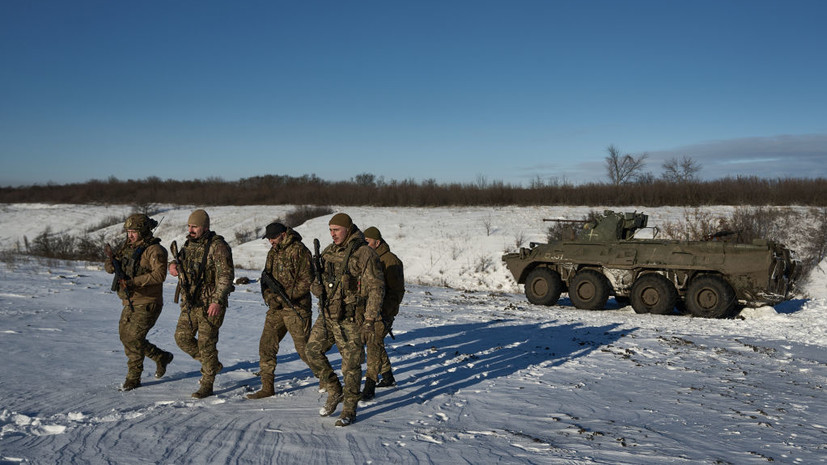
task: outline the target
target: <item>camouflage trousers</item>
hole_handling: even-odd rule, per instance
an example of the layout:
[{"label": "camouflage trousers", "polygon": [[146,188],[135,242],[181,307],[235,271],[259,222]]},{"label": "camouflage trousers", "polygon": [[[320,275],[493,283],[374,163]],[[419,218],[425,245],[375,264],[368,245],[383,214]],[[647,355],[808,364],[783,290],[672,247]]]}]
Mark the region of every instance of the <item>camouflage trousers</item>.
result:
[{"label": "camouflage trousers", "polygon": [[280,342],[289,331],[292,338],[296,351],[301,359],[310,367],[306,354],[306,346],[311,330],[312,314],[309,310],[284,308],[276,309],[270,308],[267,313],[259,345],[260,369],[262,375],[273,375],[276,368]]},{"label": "camouflage trousers", "polygon": [[207,316],[207,307],[194,307],[188,312],[183,308],[176,327],[175,340],[179,348],[195,359],[200,361],[202,366],[201,371],[203,375],[214,376],[220,371],[221,365],[218,359],[217,345],[219,338],[219,330],[223,322],[226,308],[214,317]]},{"label": "camouflage trousers", "polygon": [[340,391],[342,388],[338,378],[325,354],[335,344],[340,352],[342,360],[342,372],[344,383],[344,409],[355,412],[360,395],[361,380],[362,374],[361,365],[363,342],[359,330],[359,325],[351,318],[339,322],[319,316],[316,321],[311,331],[306,351],[310,367],[313,372],[320,380],[320,386],[330,392]]},{"label": "camouflage trousers", "polygon": [[[374,381],[378,381],[378,375],[382,373],[386,373],[391,370],[391,366],[388,355],[386,351],[384,339],[389,334],[389,330],[382,320],[377,320],[374,325],[375,338],[373,343],[366,342],[367,362],[367,366],[365,376]],[[390,327],[394,319],[390,319],[388,322]]]},{"label": "camouflage trousers", "polygon": [[157,362],[165,352],[146,339],[148,332],[154,326],[162,311],[162,305],[151,303],[140,305],[134,305],[134,311],[127,305],[123,307],[119,323],[119,334],[127,359],[128,373],[127,377],[133,379],[140,379],[143,369],[144,358],[147,357]]}]

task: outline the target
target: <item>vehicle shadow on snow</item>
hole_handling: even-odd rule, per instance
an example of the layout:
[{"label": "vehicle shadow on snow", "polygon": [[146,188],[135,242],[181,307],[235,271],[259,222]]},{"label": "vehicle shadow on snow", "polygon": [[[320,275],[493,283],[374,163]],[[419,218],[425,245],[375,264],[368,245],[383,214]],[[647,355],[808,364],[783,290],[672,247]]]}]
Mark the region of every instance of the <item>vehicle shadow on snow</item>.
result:
[{"label": "vehicle shadow on snow", "polygon": [[808,299],[795,299],[782,302],[778,304],[774,307],[777,313],[782,314],[789,314],[796,313],[802,310],[806,302],[808,302]]},{"label": "vehicle shadow on snow", "polygon": [[414,404],[419,404],[443,395],[451,395],[460,390],[499,378],[506,377],[540,363],[546,369],[586,355],[604,345],[611,344],[635,330],[618,330],[619,323],[597,326],[584,326],[580,324],[566,324],[554,326],[554,322],[512,325],[513,320],[499,319],[488,322],[465,324],[456,324],[418,329],[397,336],[397,340],[387,345],[396,347],[389,354],[398,386],[395,391],[377,390],[377,404],[360,407],[360,415],[364,418]]}]

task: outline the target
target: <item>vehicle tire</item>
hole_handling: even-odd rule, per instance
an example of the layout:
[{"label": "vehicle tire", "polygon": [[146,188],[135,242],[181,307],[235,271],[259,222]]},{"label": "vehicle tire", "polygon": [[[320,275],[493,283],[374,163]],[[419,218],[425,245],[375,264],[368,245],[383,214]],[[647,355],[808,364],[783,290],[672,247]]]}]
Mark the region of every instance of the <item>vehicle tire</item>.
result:
[{"label": "vehicle tire", "polygon": [[686,297],[686,304],[687,308],[692,315],[696,317],[713,318],[725,318],[731,315],[736,306],[737,302],[734,291],[730,285],[721,277],[716,275],[702,275],[692,280],[688,287]]},{"label": "vehicle tire", "polygon": [[576,308],[594,310],[605,308],[606,303],[611,292],[611,287],[607,279],[600,272],[590,269],[578,271],[572,279],[569,286],[569,295],[570,299]]},{"label": "vehicle tire", "polygon": [[651,273],[642,275],[633,283],[630,296],[632,306],[636,313],[668,314],[673,313],[678,298],[677,291],[673,284],[662,275],[658,274]]},{"label": "vehicle tire", "polygon": [[525,284],[525,293],[527,298],[530,303],[540,305],[554,305],[558,300],[563,290],[564,285],[558,272],[545,268],[541,267],[533,270],[528,274]]}]

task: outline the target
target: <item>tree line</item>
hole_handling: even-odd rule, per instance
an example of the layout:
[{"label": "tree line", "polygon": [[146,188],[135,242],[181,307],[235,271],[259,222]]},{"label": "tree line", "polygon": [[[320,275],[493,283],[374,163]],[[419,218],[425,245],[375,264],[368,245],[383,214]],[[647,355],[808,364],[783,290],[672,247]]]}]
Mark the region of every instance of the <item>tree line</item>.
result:
[{"label": "tree line", "polygon": [[667,206],[734,205],[777,205],[827,206],[827,178],[786,178],[768,179],[749,176],[730,177],[708,181],[641,178],[621,183],[592,183],[580,184],[532,182],[529,187],[482,179],[470,184],[451,183],[441,184],[433,180],[418,182],[413,180],[387,181],[365,172],[347,181],[325,181],[313,175],[294,177],[282,175],[267,175],[227,181],[217,178],[186,180],[165,180],[155,177],[138,180],[121,180],[114,178],[61,185],[53,184],[0,188],[0,203],[46,203],[149,204],[153,203],[207,205],[328,205],[429,207],[434,206],[574,205],[595,206],[614,206],[637,205],[650,207]]}]

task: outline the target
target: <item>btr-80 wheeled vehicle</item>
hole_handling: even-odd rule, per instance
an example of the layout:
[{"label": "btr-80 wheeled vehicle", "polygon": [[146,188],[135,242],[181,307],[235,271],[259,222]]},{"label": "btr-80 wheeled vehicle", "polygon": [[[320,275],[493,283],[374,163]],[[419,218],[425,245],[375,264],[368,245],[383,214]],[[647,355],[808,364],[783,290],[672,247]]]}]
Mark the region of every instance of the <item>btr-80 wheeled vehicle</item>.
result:
[{"label": "btr-80 wheeled vehicle", "polygon": [[567,292],[573,305],[581,309],[604,309],[611,294],[620,303],[630,302],[636,313],[670,314],[678,310],[698,317],[721,318],[732,316],[738,305],[773,305],[789,298],[800,267],[792,252],[781,244],[767,240],[754,240],[750,245],[721,240],[691,241],[657,239],[657,228],[651,239],[634,239],[635,232],[647,226],[648,216],[641,213],[618,213],[607,210],[593,221],[578,221],[583,225],[571,240],[553,241],[547,244],[533,243],[515,253],[505,254],[502,258],[518,283],[525,285],[525,293],[531,304],[554,305],[563,292]]}]

